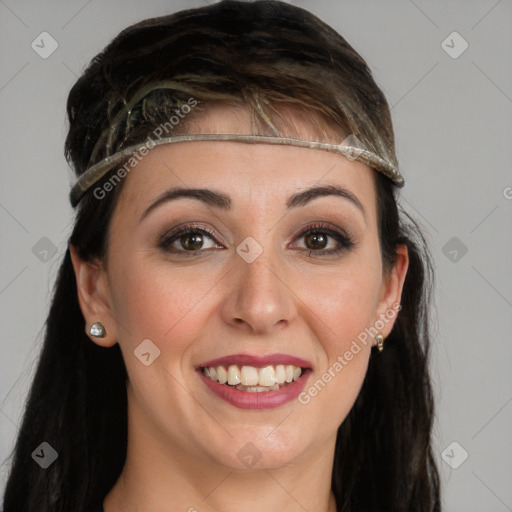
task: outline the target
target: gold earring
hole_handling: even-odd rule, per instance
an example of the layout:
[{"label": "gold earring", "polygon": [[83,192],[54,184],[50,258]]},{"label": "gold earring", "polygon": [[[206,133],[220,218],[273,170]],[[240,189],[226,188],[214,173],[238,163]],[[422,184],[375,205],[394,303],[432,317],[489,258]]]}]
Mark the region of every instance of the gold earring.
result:
[{"label": "gold earring", "polygon": [[382,351],[384,347],[384,338],[381,332],[376,337],[377,343],[377,347],[380,353]]},{"label": "gold earring", "polygon": [[100,323],[102,322],[97,322],[93,323],[89,330],[89,334],[92,336],[96,337],[101,338],[105,337],[106,333],[105,327]]}]

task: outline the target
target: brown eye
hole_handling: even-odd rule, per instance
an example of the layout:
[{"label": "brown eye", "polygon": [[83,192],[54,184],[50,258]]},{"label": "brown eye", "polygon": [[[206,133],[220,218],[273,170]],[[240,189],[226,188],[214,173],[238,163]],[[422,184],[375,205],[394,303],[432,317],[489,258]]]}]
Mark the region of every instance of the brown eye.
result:
[{"label": "brown eye", "polygon": [[179,237],[179,241],[181,245],[184,249],[191,250],[196,250],[201,249],[203,244],[202,235],[197,233],[186,234]]},{"label": "brown eye", "polygon": [[186,254],[186,253],[205,252],[209,249],[222,248],[216,241],[214,234],[207,229],[190,226],[183,226],[164,236],[159,243],[159,247],[168,252]]},{"label": "brown eye", "polygon": [[328,242],[326,234],[315,232],[311,232],[307,234],[306,233],[305,237],[306,248],[313,250],[320,250],[326,247]]},{"label": "brown eye", "polygon": [[[335,254],[350,250],[355,244],[351,237],[336,229],[334,229],[328,224],[318,223],[314,225],[306,227],[296,238],[305,240],[302,249],[309,251],[310,255],[321,256],[326,255],[326,256]],[[334,242],[334,247],[327,248],[333,244]]]}]

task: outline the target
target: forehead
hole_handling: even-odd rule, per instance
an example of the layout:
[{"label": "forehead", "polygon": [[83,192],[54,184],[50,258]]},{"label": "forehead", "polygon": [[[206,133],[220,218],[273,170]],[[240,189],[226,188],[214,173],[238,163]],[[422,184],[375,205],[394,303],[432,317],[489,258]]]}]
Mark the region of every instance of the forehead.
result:
[{"label": "forehead", "polygon": [[[304,148],[287,145],[278,145],[224,141],[196,141],[159,146],[152,149],[126,177],[117,209],[129,207],[132,212],[141,214],[154,199],[167,190],[175,187],[220,189],[233,198],[233,206],[246,205],[248,201],[261,206],[282,203],[293,193],[312,186],[337,185],[351,191],[370,213],[375,209],[375,192],[374,171],[363,163],[325,150]],[[231,133],[252,134],[252,118],[247,110],[216,107],[201,114],[200,122],[191,123],[188,127],[189,133]],[[287,111],[287,131],[280,130],[283,136],[313,140],[319,140],[319,134],[313,132],[313,126],[292,112]],[[334,139],[335,133],[330,142],[341,142]]]}]

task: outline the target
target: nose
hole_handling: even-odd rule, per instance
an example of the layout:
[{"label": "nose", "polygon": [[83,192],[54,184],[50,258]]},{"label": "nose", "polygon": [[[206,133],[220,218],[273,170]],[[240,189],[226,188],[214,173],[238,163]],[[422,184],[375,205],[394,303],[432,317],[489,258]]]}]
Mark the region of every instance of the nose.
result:
[{"label": "nose", "polygon": [[270,334],[284,328],[292,322],[297,314],[295,302],[296,298],[288,283],[282,269],[272,264],[272,258],[265,250],[254,262],[248,263],[238,256],[228,278],[230,282],[226,295],[221,307],[221,313],[225,322],[231,326],[242,330],[246,333],[261,334]]}]

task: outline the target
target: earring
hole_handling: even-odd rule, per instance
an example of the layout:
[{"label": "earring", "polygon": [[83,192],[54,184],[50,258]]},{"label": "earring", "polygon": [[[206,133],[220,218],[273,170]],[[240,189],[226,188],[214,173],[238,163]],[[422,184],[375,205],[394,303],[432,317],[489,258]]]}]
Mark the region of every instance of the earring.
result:
[{"label": "earring", "polygon": [[384,338],[380,332],[376,337],[377,343],[377,347],[380,353],[382,351],[384,347]]},{"label": "earring", "polygon": [[101,338],[105,337],[106,333],[105,327],[99,322],[94,322],[90,328],[89,333],[92,336],[96,337]]}]

